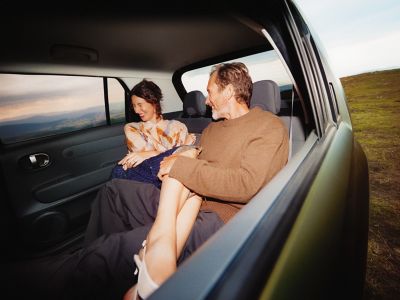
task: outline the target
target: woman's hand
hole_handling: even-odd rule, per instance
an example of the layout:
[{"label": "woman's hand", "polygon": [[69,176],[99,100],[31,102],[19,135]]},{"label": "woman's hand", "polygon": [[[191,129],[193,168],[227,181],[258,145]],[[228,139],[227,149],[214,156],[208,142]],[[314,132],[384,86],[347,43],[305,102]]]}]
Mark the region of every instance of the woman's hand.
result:
[{"label": "woman's hand", "polygon": [[129,152],[124,158],[118,162],[119,165],[123,165],[122,166],[125,171],[129,168],[135,167],[136,166],[143,162],[146,159],[145,155],[141,154],[144,152]]},{"label": "woman's hand", "polygon": [[192,133],[190,134],[188,134],[185,140],[185,143],[183,144],[188,145],[194,145],[196,141],[196,135]]},{"label": "woman's hand", "polygon": [[118,162],[118,164],[122,166],[125,171],[129,168],[135,167],[142,163],[145,160],[151,157],[153,157],[159,154],[161,152],[153,150],[155,151],[149,151],[133,152],[129,152],[123,159]]},{"label": "woman's hand", "polygon": [[201,151],[201,147],[187,147],[183,146],[177,150],[174,154],[174,155],[179,156],[183,156],[191,158],[197,158]]}]

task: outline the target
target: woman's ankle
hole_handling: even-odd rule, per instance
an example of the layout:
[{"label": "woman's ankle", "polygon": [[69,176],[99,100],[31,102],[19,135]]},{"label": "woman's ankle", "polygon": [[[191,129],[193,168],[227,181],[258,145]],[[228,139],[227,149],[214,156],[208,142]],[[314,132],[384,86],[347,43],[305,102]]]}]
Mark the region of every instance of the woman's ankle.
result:
[{"label": "woman's ankle", "polygon": [[[176,246],[171,245],[171,241],[164,237],[163,237],[152,242],[147,244],[146,250],[144,258],[147,269],[150,276],[156,284],[161,284],[176,271]],[[176,244],[175,240],[173,244]]]}]

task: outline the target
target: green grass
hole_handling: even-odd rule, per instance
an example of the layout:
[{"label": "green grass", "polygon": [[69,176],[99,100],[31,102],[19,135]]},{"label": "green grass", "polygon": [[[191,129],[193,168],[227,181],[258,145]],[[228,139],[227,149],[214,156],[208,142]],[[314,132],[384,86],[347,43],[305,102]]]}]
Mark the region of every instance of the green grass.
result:
[{"label": "green grass", "polygon": [[352,118],[355,135],[367,155],[370,174],[370,216],[367,273],[365,292],[365,299],[400,299],[400,69],[369,73],[343,78],[341,80],[345,90]]}]

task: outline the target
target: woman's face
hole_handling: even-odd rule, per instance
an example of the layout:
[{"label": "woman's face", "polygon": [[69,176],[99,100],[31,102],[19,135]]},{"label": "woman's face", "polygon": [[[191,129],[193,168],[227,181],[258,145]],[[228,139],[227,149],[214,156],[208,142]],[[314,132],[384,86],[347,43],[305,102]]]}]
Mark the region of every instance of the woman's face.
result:
[{"label": "woman's face", "polygon": [[140,116],[141,120],[145,122],[148,121],[156,121],[157,119],[156,109],[154,105],[150,103],[149,103],[144,99],[134,95],[131,98],[132,105],[135,112]]}]

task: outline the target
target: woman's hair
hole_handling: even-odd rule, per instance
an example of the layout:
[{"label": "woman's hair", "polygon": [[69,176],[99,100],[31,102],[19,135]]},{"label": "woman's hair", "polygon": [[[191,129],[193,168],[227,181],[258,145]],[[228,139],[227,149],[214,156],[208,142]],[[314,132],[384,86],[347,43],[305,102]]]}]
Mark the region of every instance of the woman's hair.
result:
[{"label": "woman's hair", "polygon": [[154,82],[143,79],[143,80],[134,86],[130,92],[130,97],[135,96],[142,98],[147,102],[155,106],[157,117],[160,117],[162,113],[160,100],[161,101],[163,96],[160,88]]},{"label": "woman's hair", "polygon": [[252,95],[253,86],[252,81],[247,68],[244,64],[239,62],[234,63],[224,63],[216,65],[212,68],[210,76],[211,75],[216,72],[216,83],[220,90],[224,89],[227,85],[232,84],[235,93],[235,97],[241,101],[245,102],[249,108],[250,104],[250,100]]}]

